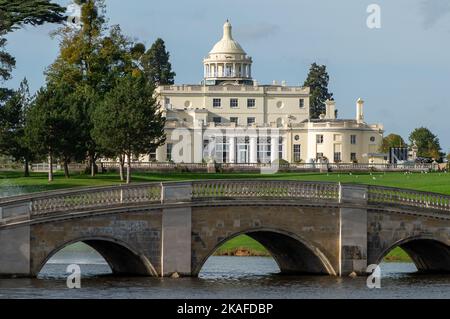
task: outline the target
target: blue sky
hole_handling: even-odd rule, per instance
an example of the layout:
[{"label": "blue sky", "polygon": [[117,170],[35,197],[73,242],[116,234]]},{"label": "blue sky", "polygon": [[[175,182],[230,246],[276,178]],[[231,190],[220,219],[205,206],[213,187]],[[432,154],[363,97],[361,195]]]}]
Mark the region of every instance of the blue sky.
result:
[{"label": "blue sky", "polygon": [[[149,46],[158,37],[163,38],[170,52],[177,83],[198,83],[203,76],[202,59],[220,38],[224,21],[228,18],[232,23],[234,36],[253,59],[253,77],[260,83],[270,84],[273,80],[284,81],[291,85],[303,83],[311,63],[316,62],[327,65],[330,76],[330,89],[334,94],[340,118],[354,118],[356,98],[361,97],[366,101],[365,114],[367,122],[384,123],[387,134],[393,132],[400,134],[406,139],[414,127],[426,126],[439,136],[443,150],[450,153],[450,113],[448,93],[450,89],[450,0],[345,0],[231,0],[223,1],[197,0],[183,1],[107,0],[107,13],[110,24],[120,24],[125,33]],[[57,26],[47,25],[38,28],[27,27],[9,35],[8,50],[17,58],[17,67],[14,72],[14,79],[6,84],[15,88],[23,77],[27,76],[33,91],[40,87],[44,80],[43,72],[58,54],[58,41],[48,35]],[[369,29],[366,24],[368,5],[374,3],[381,6],[381,29]],[[60,4],[67,5],[72,1],[60,0]]]}]

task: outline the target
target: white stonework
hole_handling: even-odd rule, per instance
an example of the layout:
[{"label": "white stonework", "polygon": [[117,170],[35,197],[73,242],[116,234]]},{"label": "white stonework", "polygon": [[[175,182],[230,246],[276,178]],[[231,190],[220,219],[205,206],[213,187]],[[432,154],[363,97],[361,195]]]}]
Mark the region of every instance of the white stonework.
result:
[{"label": "white stonework", "polygon": [[211,161],[233,163],[267,163],[282,158],[291,163],[320,161],[322,156],[331,163],[337,162],[348,163],[352,162],[365,163],[384,162],[377,154],[383,137],[383,126],[379,124],[371,125],[364,122],[363,101],[358,98],[355,119],[337,119],[335,114],[336,106],[334,101],[327,101],[326,112],[320,119],[310,119],[310,91],[309,87],[289,86],[285,84],[260,85],[252,79],[252,59],[233,38],[231,24],[227,21],[224,26],[223,36],[204,59],[204,79],[200,85],[173,85],[159,86],[156,90],[158,100],[167,118],[166,129],[167,139],[166,144],[158,148],[153,156],[159,163],[168,161],[197,163]]}]

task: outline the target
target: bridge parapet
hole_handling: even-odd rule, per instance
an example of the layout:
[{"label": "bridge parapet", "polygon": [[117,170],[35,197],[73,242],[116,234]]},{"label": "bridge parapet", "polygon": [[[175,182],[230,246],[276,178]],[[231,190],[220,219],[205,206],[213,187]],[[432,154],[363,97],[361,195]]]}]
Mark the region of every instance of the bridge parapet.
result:
[{"label": "bridge parapet", "polygon": [[387,187],[321,182],[270,180],[208,180],[205,181],[148,183],[68,190],[32,194],[0,199],[0,225],[66,213],[83,212],[141,205],[154,204],[160,205],[193,202],[224,200],[247,200],[251,201],[280,200],[301,201],[347,205],[372,206],[398,206],[442,213],[450,212],[450,196],[439,194]]},{"label": "bridge parapet", "polygon": [[368,191],[368,204],[385,205],[407,206],[424,209],[433,210],[437,210],[446,212],[450,212],[450,196],[436,193],[424,192],[398,188],[374,186],[369,186]]}]

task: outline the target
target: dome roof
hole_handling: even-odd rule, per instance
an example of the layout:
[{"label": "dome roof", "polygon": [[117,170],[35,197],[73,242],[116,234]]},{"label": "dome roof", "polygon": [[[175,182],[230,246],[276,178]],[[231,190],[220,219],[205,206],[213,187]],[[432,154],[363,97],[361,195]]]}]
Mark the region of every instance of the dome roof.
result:
[{"label": "dome roof", "polygon": [[223,36],[221,40],[215,44],[213,48],[210,52],[210,54],[246,54],[238,42],[233,39],[232,34],[232,27],[229,21],[227,20],[223,27]]}]

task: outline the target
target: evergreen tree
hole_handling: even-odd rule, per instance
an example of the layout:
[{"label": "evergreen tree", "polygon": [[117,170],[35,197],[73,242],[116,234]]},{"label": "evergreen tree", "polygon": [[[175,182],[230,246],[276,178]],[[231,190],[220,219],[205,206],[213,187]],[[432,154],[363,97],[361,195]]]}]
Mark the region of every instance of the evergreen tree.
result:
[{"label": "evergreen tree", "polygon": [[82,5],[80,22],[82,27],[78,30],[68,27],[63,27],[58,33],[62,39],[60,45],[60,55],[47,71],[47,82],[59,85],[66,84],[70,86],[75,96],[71,97],[79,107],[80,126],[84,135],[81,140],[84,144],[85,153],[88,158],[91,171],[91,176],[95,176],[96,170],[96,159],[102,155],[99,148],[91,134],[93,127],[91,116],[104,96],[111,88],[111,80],[109,75],[108,60],[102,52],[102,46],[105,40],[103,35],[106,29],[105,6],[103,0],[86,0],[77,2]]},{"label": "evergreen tree", "polygon": [[314,119],[319,118],[320,115],[325,113],[326,108],[325,101],[332,98],[333,94],[328,91],[329,76],[326,70],[326,66],[313,63],[310,68],[309,73],[306,80],[303,85],[306,87],[310,87],[310,118]]},{"label": "evergreen tree", "polygon": [[53,165],[57,156],[61,146],[64,142],[65,136],[70,135],[70,131],[71,127],[67,121],[65,121],[64,116],[65,109],[63,103],[65,96],[65,92],[59,88],[50,86],[40,89],[37,93],[36,97],[27,114],[25,132],[26,137],[30,147],[35,153],[48,156],[48,162],[49,166],[48,177],[49,182],[53,181]]},{"label": "evergreen tree", "polygon": [[41,25],[47,22],[53,22],[57,23],[62,21],[64,19],[63,12],[66,10],[59,5],[48,0],[0,0],[0,33],[4,34],[27,24],[34,25]]},{"label": "evergreen tree", "polygon": [[154,86],[143,76],[126,75],[118,80],[114,89],[106,95],[105,99],[95,111],[93,115],[94,128],[93,133],[97,143],[106,149],[110,150],[116,157],[127,158],[127,183],[131,182],[131,165],[132,157],[144,154],[148,154],[156,148],[164,143],[165,139],[164,131],[165,119],[159,111],[159,107],[153,95],[154,91]]},{"label": "evergreen tree", "polygon": [[7,156],[12,157],[13,160],[24,164],[24,176],[29,177],[29,164],[34,158],[34,154],[27,145],[25,133],[25,117],[29,107],[31,100],[29,92],[28,82],[25,78],[21,83],[19,89],[15,92],[13,94],[3,106],[0,106],[0,153]]},{"label": "evergreen tree", "polygon": [[61,22],[64,18],[62,14],[65,9],[58,5],[47,0],[0,0],[0,82],[9,79],[11,75],[11,72],[15,65],[15,59],[8,53],[4,49],[6,45],[7,41],[4,37],[6,34],[27,24],[32,25],[40,25],[49,22]]},{"label": "evergreen tree", "polygon": [[[166,49],[164,41],[159,37],[153,44],[149,50],[142,55],[141,59],[141,63],[143,70],[145,74],[156,86],[161,85],[167,85],[174,84],[174,78],[176,75],[176,73],[172,71],[171,63],[169,62],[170,54]],[[134,47],[137,49],[142,49],[142,47]],[[138,50],[135,51],[139,52]]]},{"label": "evergreen tree", "polygon": [[438,137],[435,135],[428,129],[424,127],[416,128],[410,135],[409,139],[412,145],[415,143],[418,149],[418,157],[430,157],[439,160],[441,156],[440,151],[441,149]]}]

